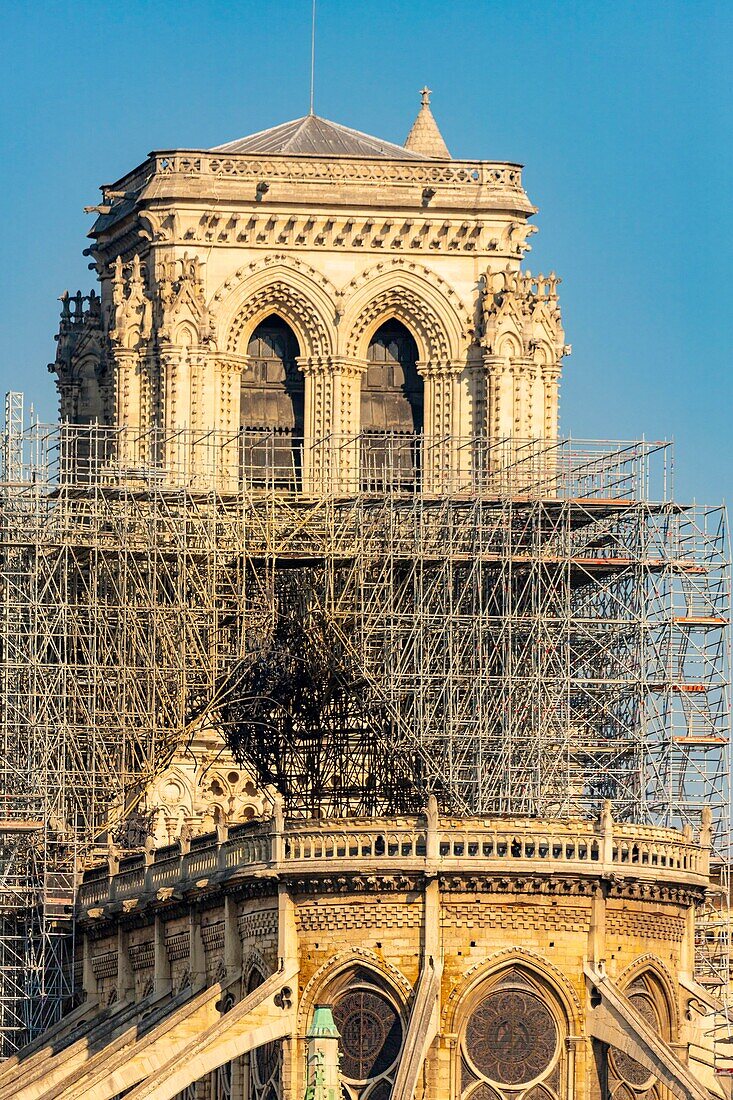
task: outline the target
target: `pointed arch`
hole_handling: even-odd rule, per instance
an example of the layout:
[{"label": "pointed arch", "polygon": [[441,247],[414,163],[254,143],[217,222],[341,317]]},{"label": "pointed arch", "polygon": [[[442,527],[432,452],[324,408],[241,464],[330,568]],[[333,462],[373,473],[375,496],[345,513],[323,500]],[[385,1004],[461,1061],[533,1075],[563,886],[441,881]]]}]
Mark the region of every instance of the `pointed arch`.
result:
[{"label": "pointed arch", "polygon": [[404,1049],[408,1021],[407,1002],[409,995],[402,987],[402,981],[395,981],[394,967],[388,967],[371,951],[360,949],[342,953],[329,961],[313,978],[320,979],[317,984],[309,983],[301,1003],[302,1011],[306,1020],[315,1006],[314,993],[317,1001],[331,1005],[335,1022],[340,1032],[341,1070],[346,1087],[344,1091],[357,1100],[366,1100],[375,1095],[390,1095],[401,1054]]},{"label": "pointed arch", "polygon": [[306,986],[300,999],[298,1011],[299,1017],[299,1033],[303,1033],[307,1019],[324,989],[349,973],[359,969],[372,972],[376,980],[386,986],[400,1004],[404,1007],[412,993],[412,985],[396,967],[387,963],[374,952],[366,948],[352,948],[337,953],[327,960],[313,975]]},{"label": "pointed arch", "polygon": [[344,353],[350,358],[364,359],[371,339],[382,324],[391,319],[399,320],[413,335],[418,345],[420,361],[425,362],[456,363],[466,360],[472,336],[470,315],[452,288],[428,269],[396,262],[391,266],[379,264],[358,276],[342,291],[342,298],[347,303],[340,326],[345,335]]},{"label": "pointed arch", "polygon": [[198,342],[198,334],[191,319],[185,318],[177,323],[173,336],[173,342],[174,346],[191,348]]},{"label": "pointed arch", "polygon": [[565,975],[543,957],[526,949],[508,948],[498,952],[469,969],[447,998],[442,1015],[442,1032],[456,1033],[461,1018],[475,999],[479,988],[498,984],[510,972],[524,972],[547,990],[563,1013],[569,1033],[577,1034],[582,1025],[582,1007],[576,991]]},{"label": "pointed arch", "polygon": [[565,1039],[574,1032],[579,1008],[577,997],[557,970],[528,951],[509,949],[471,969],[450,996],[442,1028],[459,1037],[455,1053],[455,1070],[485,1084],[505,1097],[515,1088],[529,1089],[533,1100],[552,1100],[552,1089],[560,1078],[568,1054]]},{"label": "pointed arch", "polygon": [[303,356],[307,358],[328,356],[334,353],[335,339],[336,291],[328,281],[308,265],[281,255],[267,257],[233,273],[214,294],[210,309],[216,312],[217,343],[220,349],[228,354],[245,355],[250,336],[259,323],[268,316],[277,315],[293,329]]},{"label": "pointed arch", "polygon": [[513,331],[506,331],[497,337],[497,354],[504,358],[516,358],[522,356],[522,349],[521,340]]},{"label": "pointed arch", "polygon": [[668,968],[660,958],[652,953],[646,953],[635,960],[625,968],[619,976],[616,982],[619,989],[626,994],[630,987],[648,976],[657,988],[666,1008],[669,1022],[673,1035],[677,1035],[680,1027],[680,1012],[678,988]]}]

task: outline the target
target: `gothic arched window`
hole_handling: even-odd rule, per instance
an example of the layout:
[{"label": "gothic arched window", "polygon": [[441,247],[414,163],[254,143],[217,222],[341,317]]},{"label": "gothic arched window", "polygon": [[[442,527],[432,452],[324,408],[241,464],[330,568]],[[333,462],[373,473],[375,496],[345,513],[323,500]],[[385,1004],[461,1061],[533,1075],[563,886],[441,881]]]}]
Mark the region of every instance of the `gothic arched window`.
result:
[{"label": "gothic arched window", "polygon": [[242,458],[245,478],[261,479],[265,477],[278,484],[292,484],[299,470],[304,426],[304,377],[297,367],[297,358],[300,353],[298,342],[291,328],[280,317],[273,315],[259,324],[251,335],[247,350],[247,365],[242,375],[241,390],[240,423],[244,430]]},{"label": "gothic arched window", "polygon": [[[619,1100],[623,1097],[644,1095],[644,1100],[657,1100],[659,1093],[659,1083],[654,1073],[625,1051],[611,1047],[608,1056],[609,1082],[609,1093]],[[630,1003],[652,1030],[666,1040],[671,1038],[671,1025],[669,1009],[660,982],[650,971],[636,978],[624,991]]]},{"label": "gothic arched window", "polygon": [[414,437],[421,435],[424,425],[424,389],[423,380],[417,369],[418,350],[414,338],[403,324],[394,319],[384,323],[373,336],[367,352],[367,367],[362,376],[361,399],[362,463],[367,476],[381,480],[394,476],[400,479],[414,475],[419,467],[419,448]]},{"label": "gothic arched window", "polygon": [[519,973],[512,972],[473,1003],[462,1031],[461,1050],[461,1095],[464,1100],[500,1100],[520,1097],[524,1100],[555,1100],[560,1094],[562,1047],[559,1019],[541,990]]},{"label": "gothic arched window", "polygon": [[[278,1039],[256,1048],[248,1055],[249,1063],[249,1087],[247,1093],[251,1100],[277,1100],[281,1093],[282,1043]],[[255,964],[250,971],[246,984],[246,990],[249,995],[266,981],[262,970]]]},{"label": "gothic arched window", "polygon": [[394,1000],[370,971],[358,969],[344,974],[335,983],[327,995],[333,1006],[333,1016],[340,1035],[341,1067],[345,1100],[389,1100],[403,1042],[404,1029],[401,1012]]}]

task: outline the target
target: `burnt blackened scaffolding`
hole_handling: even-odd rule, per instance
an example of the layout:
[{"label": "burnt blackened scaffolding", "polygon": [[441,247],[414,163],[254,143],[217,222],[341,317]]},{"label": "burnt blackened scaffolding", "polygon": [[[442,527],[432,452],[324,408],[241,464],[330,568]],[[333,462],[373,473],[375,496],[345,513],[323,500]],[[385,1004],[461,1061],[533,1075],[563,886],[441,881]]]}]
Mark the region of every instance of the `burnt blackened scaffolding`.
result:
[{"label": "burnt blackened scaffolding", "polygon": [[432,791],[447,812],[594,818],[609,797],[616,820],[698,828],[703,806],[713,809],[716,851],[725,865],[728,833],[728,558],[723,509],[679,506],[672,501],[669,446],[649,443],[532,443],[398,437],[332,437],[310,446],[283,448],[281,438],[263,433],[163,435],[97,427],[23,426],[8,418],[0,532],[3,590],[2,673],[4,932],[0,1003],[9,1047],[43,1029],[73,993],[72,971],[59,951],[75,853],[84,854],[115,828],[176,747],[201,725],[217,728],[265,787],[280,789],[289,816],[363,815],[419,808]]}]

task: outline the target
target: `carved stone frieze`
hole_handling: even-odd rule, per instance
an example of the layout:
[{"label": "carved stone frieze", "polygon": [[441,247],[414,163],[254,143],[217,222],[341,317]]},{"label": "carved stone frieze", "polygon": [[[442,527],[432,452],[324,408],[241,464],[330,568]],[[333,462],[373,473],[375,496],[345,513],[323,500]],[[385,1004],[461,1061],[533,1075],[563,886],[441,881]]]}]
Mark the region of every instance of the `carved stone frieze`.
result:
[{"label": "carved stone frieze", "polygon": [[309,251],[399,252],[403,254],[447,253],[457,255],[469,254],[500,259],[521,258],[530,248],[527,239],[535,227],[523,225],[512,234],[498,228],[495,224],[473,219],[457,218],[440,220],[398,217],[340,216],[280,212],[266,215],[232,210],[228,211],[216,210],[186,219],[172,212],[160,221],[152,236],[153,242],[180,245],[201,244],[232,248],[286,248],[294,252]]},{"label": "carved stone frieze", "polygon": [[395,892],[400,893],[412,892],[420,889],[425,878],[422,874],[409,873],[389,875],[380,874],[366,875],[349,873],[335,876],[286,877],[289,887],[296,894],[334,894]]},{"label": "carved stone frieze", "polygon": [[303,353],[320,356],[327,355],[331,346],[331,341],[321,318],[304,297],[296,292],[291,284],[282,279],[278,279],[257,290],[247,301],[238,314],[228,333],[226,351],[237,354],[246,354],[246,340],[258,320],[274,312],[282,316],[294,326]]}]

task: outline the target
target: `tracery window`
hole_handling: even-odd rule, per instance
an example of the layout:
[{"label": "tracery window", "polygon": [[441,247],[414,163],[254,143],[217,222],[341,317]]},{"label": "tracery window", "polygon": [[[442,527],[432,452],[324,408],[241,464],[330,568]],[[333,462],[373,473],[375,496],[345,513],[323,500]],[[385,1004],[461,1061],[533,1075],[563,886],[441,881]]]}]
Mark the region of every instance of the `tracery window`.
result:
[{"label": "tracery window", "polygon": [[292,482],[300,470],[304,424],[304,377],[297,364],[297,357],[300,353],[296,337],[285,321],[273,315],[258,325],[249,340],[247,351],[248,361],[242,375],[241,390],[240,423],[246,434],[243,444],[242,459],[245,477],[256,481],[266,476],[274,477],[279,484]]},{"label": "tracery window", "polygon": [[231,1100],[232,1092],[232,1063],[228,1062],[214,1070],[211,1076],[211,1100]]},{"label": "tracery window", "polygon": [[352,1100],[389,1100],[403,1040],[404,1031],[401,1013],[389,995],[377,985],[369,974],[355,974],[341,992],[336,993],[333,1014],[340,1034],[341,1066],[344,1082],[344,1095]]},{"label": "tracery window", "polygon": [[367,352],[367,368],[362,376],[361,395],[362,465],[367,478],[380,480],[386,476],[414,477],[419,468],[420,444],[414,439],[422,433],[424,425],[424,384],[417,368],[418,349],[414,339],[406,327],[396,320],[390,320],[381,326],[373,336]]},{"label": "tracery window", "polygon": [[[652,1072],[626,1052],[610,1047],[608,1058],[609,1094],[617,1100],[629,1100],[633,1097],[637,1100],[643,1096],[645,1100],[655,1100],[659,1095],[658,1080]],[[636,978],[624,992],[633,1007],[655,1033],[666,1039],[670,1038],[670,1022],[669,1013],[663,991],[654,976],[648,973]]]},{"label": "tracery window", "polygon": [[461,1100],[554,1100],[560,1096],[561,1068],[564,1054],[560,1019],[543,990],[519,973],[512,972],[474,1004],[463,1027],[460,1049],[461,1061]]},{"label": "tracery window", "polygon": [[[273,1041],[255,1049],[249,1055],[249,1086],[247,1094],[249,1100],[278,1100],[281,1094],[282,1041]],[[249,974],[246,987],[248,995],[264,983],[265,977],[260,968],[254,965]]]}]

